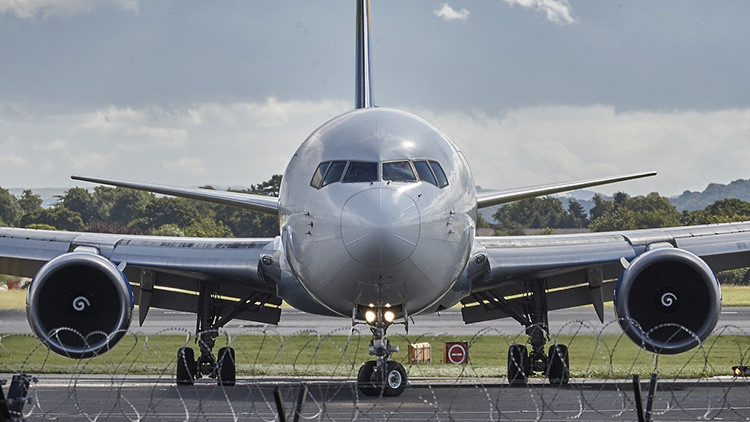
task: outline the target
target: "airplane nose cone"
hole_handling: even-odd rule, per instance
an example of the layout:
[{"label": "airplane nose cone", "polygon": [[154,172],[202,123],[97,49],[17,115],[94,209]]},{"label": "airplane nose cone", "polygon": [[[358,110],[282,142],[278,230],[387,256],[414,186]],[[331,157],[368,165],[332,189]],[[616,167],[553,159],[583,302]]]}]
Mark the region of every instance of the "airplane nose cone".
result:
[{"label": "airplane nose cone", "polygon": [[407,259],[415,250],[420,234],[420,214],[415,202],[408,196],[393,189],[385,188],[375,188],[358,193],[350,198],[343,208],[341,222],[342,237],[346,249],[353,259],[367,266],[378,267],[395,265]]}]

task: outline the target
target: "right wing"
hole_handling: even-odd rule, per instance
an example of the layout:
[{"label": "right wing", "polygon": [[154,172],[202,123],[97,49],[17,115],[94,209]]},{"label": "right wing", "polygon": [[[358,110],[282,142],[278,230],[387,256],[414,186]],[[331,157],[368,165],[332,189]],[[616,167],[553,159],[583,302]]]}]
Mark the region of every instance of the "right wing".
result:
[{"label": "right wing", "polygon": [[132,289],[135,301],[140,307],[141,325],[149,308],[154,307],[196,313],[200,312],[198,297],[206,281],[213,287],[220,316],[275,324],[279,322],[281,301],[276,295],[276,285],[272,274],[265,274],[259,267],[264,247],[273,245],[274,238],[240,239],[166,237],[71,232],[7,228],[0,228],[0,274],[34,277],[43,265],[63,255],[78,251],[100,256],[121,267]]},{"label": "right wing", "polygon": [[271,214],[278,214],[278,198],[268,196],[218,190],[189,188],[152,184],[79,176],[71,176],[72,179],[102,184],[129,188],[149,192],[175,196],[232,206]]}]

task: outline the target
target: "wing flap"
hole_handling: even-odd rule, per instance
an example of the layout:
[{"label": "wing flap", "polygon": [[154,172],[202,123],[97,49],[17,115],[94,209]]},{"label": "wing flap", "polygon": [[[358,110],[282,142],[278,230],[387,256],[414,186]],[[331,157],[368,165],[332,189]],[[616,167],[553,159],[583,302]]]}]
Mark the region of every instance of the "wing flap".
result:
[{"label": "wing flap", "polygon": [[[474,294],[469,306],[465,306],[461,309],[464,322],[469,323],[512,317],[511,313],[505,311],[498,302],[503,296],[492,290],[488,290],[479,294]],[[549,311],[591,304],[590,288],[587,284],[566,289],[547,291],[546,297]],[[517,297],[505,301],[511,309],[521,315],[525,315],[526,311],[523,297]],[[601,287],[601,293],[604,301],[612,301],[616,282],[606,282]]]},{"label": "wing flap", "polygon": [[[225,318],[232,314],[231,318],[277,325],[280,319],[281,309],[277,306],[268,306],[269,302],[264,300],[263,294],[256,298],[251,298],[248,306],[244,306],[234,314],[233,311],[240,302],[240,298],[220,298],[213,302],[218,309],[217,313],[221,318]],[[170,290],[155,288],[149,294],[150,307],[167,309],[193,313],[197,313],[199,309],[199,297],[197,292]],[[133,285],[133,292],[136,298],[140,298],[142,293],[139,285]]]}]

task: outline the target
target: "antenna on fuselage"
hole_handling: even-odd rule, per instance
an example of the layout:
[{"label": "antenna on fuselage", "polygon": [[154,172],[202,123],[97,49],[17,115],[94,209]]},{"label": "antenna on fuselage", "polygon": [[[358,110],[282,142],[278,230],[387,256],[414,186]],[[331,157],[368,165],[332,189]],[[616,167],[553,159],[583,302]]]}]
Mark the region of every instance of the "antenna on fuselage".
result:
[{"label": "antenna on fuselage", "polygon": [[369,31],[370,27],[369,12],[369,0],[357,0],[357,23],[356,46],[356,83],[355,108],[367,108],[372,107],[371,97],[370,70],[370,58]]}]

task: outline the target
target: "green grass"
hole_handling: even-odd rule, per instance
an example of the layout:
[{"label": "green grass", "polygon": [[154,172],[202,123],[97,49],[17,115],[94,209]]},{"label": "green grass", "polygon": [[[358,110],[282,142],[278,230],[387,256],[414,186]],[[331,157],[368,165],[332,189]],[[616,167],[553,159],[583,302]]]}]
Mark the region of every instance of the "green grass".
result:
[{"label": "green grass", "polygon": [[[583,336],[561,336],[552,340],[569,346],[571,377],[600,379],[627,378],[636,373],[646,377],[657,368],[662,378],[697,378],[731,374],[731,365],[747,364],[750,359],[750,337],[738,335],[711,336],[703,347],[675,356],[659,356],[656,362],[653,354],[643,351],[622,335],[606,335],[599,337],[587,335]],[[299,335],[289,337],[254,335],[222,336],[217,339],[217,348],[230,343],[235,348],[238,374],[244,376],[291,375],[308,376],[355,376],[362,362],[369,359],[367,348],[371,336],[333,336]],[[172,377],[177,349],[187,344],[195,349],[195,343],[188,336],[168,335],[145,336],[128,334],[115,348],[99,357],[80,361],[62,357],[50,352],[32,336],[14,335],[0,337],[0,373],[28,372],[33,374],[46,373],[101,373],[112,374],[137,373]],[[423,337],[396,335],[389,338],[402,350],[393,357],[405,364],[411,377],[505,377],[508,345],[525,339],[487,334],[471,339],[451,336]],[[466,367],[441,364],[443,342],[458,340],[469,341],[470,362]],[[408,343],[426,341],[432,344],[433,363],[429,364],[410,365],[405,362]]]}]

